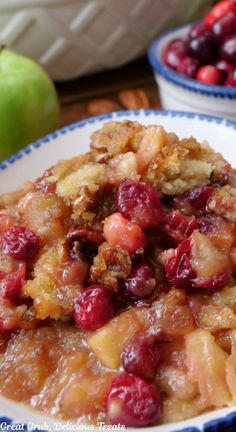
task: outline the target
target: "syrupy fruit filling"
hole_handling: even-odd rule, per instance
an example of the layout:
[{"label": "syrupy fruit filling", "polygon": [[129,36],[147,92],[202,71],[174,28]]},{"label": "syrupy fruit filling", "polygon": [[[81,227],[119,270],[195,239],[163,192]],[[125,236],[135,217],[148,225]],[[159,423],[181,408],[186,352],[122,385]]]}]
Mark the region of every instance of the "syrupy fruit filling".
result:
[{"label": "syrupy fruit filling", "polygon": [[[137,427],[162,424],[183,420],[214,409],[231,406],[236,397],[236,335],[236,243],[235,239],[236,207],[235,172],[221,155],[191,138],[179,139],[175,134],[166,132],[161,126],[147,126],[125,121],[108,123],[92,135],[90,152],[67,161],[59,162],[22,193],[22,189],[17,192],[3,195],[0,199],[0,393],[60,419],[67,419],[95,425],[99,423]],[[179,40],[173,42],[180,58],[186,48]],[[192,28],[193,37],[205,37],[200,27]],[[192,68],[191,62],[185,60],[183,67]],[[177,60],[168,55],[169,63]]]}]

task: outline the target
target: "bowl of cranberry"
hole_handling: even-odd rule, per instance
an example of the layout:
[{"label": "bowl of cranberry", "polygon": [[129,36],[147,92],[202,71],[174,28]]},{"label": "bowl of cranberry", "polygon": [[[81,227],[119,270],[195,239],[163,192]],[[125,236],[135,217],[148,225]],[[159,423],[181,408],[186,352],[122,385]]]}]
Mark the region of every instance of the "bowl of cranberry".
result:
[{"label": "bowl of cranberry", "polygon": [[148,57],[154,72],[156,81],[159,87],[161,101],[163,108],[205,113],[236,120],[236,0],[223,0],[215,5],[202,21],[192,23],[177,28],[164,34],[153,41],[148,53]]}]

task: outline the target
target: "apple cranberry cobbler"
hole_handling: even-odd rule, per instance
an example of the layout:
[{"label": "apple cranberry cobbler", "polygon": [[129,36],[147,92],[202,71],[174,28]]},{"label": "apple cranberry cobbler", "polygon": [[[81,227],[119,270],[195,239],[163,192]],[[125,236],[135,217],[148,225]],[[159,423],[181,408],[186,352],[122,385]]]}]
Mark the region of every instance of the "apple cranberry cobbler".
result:
[{"label": "apple cranberry cobbler", "polygon": [[236,240],[235,235],[236,213],[236,174],[228,163],[205,144],[201,145],[193,138],[182,139],[158,126],[145,127],[137,123],[126,121],[107,123],[91,136],[91,152],[56,164],[32,185],[0,198],[0,392],[6,396],[63,419],[72,419],[89,424],[101,421],[129,426],[142,426],[182,420],[210,410],[235,404],[236,398]]}]

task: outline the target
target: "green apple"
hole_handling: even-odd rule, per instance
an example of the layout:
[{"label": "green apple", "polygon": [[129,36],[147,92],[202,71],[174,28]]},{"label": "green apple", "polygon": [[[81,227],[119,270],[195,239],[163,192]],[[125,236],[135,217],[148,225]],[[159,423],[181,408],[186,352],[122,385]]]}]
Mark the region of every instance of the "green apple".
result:
[{"label": "green apple", "polygon": [[0,161],[14,153],[21,148],[52,131],[58,126],[59,118],[59,105],[56,90],[51,80],[40,66],[30,59],[2,48],[0,55]]}]

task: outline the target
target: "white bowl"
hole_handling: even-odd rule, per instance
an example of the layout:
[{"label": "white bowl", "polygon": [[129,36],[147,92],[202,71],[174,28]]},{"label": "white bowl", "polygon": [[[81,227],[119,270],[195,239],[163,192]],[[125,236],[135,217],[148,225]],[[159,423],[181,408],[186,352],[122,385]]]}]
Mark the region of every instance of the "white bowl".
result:
[{"label": "white bowl", "polygon": [[210,115],[223,117],[236,120],[236,88],[203,84],[196,80],[188,78],[176,72],[163,64],[162,57],[163,52],[169,41],[175,38],[186,36],[192,23],[178,28],[166,33],[154,40],[149,50],[148,57],[153,69],[156,81],[159,87],[161,102],[163,108],[168,109],[181,110],[194,112],[205,113]]},{"label": "white bowl", "polygon": [[36,59],[55,80],[64,80],[73,78],[97,71],[122,65],[145,52],[154,37],[167,29],[188,21],[198,16],[212,2],[208,0],[191,0],[191,6],[188,0],[91,0],[0,0],[0,42],[11,49]]},{"label": "white bowl", "polygon": [[[236,140],[236,123],[234,122],[202,115],[186,113],[148,110],[146,111],[141,110],[137,111],[127,111],[108,114],[87,119],[71,125],[52,134],[27,147],[0,164],[0,193],[6,192],[18,187],[23,182],[41,175],[43,171],[61,158],[69,158],[77,154],[88,150],[90,134],[101,127],[104,122],[110,120],[122,120],[126,118],[137,121],[146,125],[151,124],[161,124],[169,131],[174,131],[181,137],[194,136],[200,141],[207,139],[213,148],[217,151],[222,151],[223,155],[236,167],[236,154],[235,150]],[[41,426],[37,429],[52,430],[62,430],[66,431],[81,430],[72,423],[60,422],[41,413],[32,410],[25,405],[10,401],[0,395],[0,430],[5,430],[1,426],[4,422],[9,426],[12,422],[26,425],[24,431],[32,430],[32,424]],[[226,429],[232,425],[236,425],[236,407],[218,410],[184,421],[156,427],[139,428],[139,432],[197,432],[204,431],[219,432],[220,428],[225,427]],[[127,428],[127,432],[135,431],[135,429]]]}]

